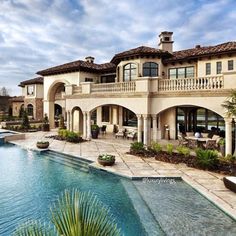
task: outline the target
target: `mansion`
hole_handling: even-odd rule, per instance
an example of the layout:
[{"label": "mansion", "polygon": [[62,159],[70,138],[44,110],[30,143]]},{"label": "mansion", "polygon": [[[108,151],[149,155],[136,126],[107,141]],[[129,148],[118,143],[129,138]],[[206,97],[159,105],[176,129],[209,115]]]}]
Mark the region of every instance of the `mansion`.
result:
[{"label": "mansion", "polygon": [[[82,60],[74,61],[36,72],[43,77],[43,112],[48,114],[51,127],[53,127],[55,115],[60,113],[65,117],[67,124],[67,129],[81,132],[86,139],[90,139],[92,123],[107,126],[107,132],[113,132],[115,126],[119,129],[123,128],[137,130],[137,140],[146,144],[164,138],[176,139],[179,132],[213,132],[226,138],[226,153],[232,153],[232,118],[226,118],[225,112],[221,105],[230,94],[232,89],[236,87],[236,42],[229,42],[213,46],[205,46],[197,45],[193,48],[179,51],[173,51],[173,32],[162,32],[159,36],[158,47],[154,48],[142,46],[119,53],[114,55],[110,62],[102,64],[96,64],[94,58],[90,56]],[[31,96],[33,96],[32,85],[23,84],[24,88],[31,85]]]}]

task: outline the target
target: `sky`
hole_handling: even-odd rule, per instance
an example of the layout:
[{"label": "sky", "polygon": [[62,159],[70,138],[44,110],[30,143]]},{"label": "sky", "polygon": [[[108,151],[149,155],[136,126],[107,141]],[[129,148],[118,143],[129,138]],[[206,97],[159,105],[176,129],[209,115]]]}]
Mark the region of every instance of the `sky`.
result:
[{"label": "sky", "polygon": [[184,49],[192,48],[199,44],[203,46],[214,45],[230,41],[236,41],[236,0],[0,0],[0,87],[4,86],[8,88],[11,95],[20,95],[21,91],[17,85],[22,81],[36,77],[37,71],[61,64],[85,58],[87,56],[95,56],[95,63],[109,62],[116,53],[143,45],[153,47],[158,47],[158,36],[161,31],[173,31],[174,51]]}]

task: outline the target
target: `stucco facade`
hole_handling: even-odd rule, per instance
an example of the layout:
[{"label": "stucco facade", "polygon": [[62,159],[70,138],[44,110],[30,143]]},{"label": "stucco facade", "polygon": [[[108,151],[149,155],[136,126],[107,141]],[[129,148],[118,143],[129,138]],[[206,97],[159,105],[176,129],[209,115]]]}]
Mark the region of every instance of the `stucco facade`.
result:
[{"label": "stucco facade", "polygon": [[[165,127],[168,126],[170,139],[176,139],[180,123],[184,123],[186,131],[191,131],[195,132],[199,130],[207,132],[213,130],[226,137],[226,153],[232,153],[232,130],[231,119],[225,118],[225,113],[221,105],[230,94],[232,88],[236,88],[236,42],[231,42],[210,47],[197,46],[193,49],[173,52],[172,32],[161,32],[160,37],[159,49],[141,46],[115,55],[109,64],[96,64],[92,61],[78,61],[37,72],[44,77],[44,113],[48,113],[51,126],[54,126],[55,102],[62,107],[67,123],[67,128],[81,132],[85,138],[90,138],[91,124],[95,121],[99,126],[107,125],[108,131],[112,132],[115,124],[118,128],[124,127],[137,130],[137,140],[148,144],[153,140],[165,138]],[[109,77],[109,83],[102,80]],[[61,86],[65,88],[59,90]]]}]

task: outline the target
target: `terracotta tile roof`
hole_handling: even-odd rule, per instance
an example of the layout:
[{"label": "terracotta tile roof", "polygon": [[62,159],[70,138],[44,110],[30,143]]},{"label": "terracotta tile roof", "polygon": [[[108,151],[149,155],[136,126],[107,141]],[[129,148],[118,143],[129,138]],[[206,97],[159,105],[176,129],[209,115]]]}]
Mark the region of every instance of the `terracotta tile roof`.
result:
[{"label": "terracotta tile roof", "polygon": [[26,86],[24,85],[37,84],[43,84],[43,77],[37,77],[32,79],[31,79],[20,82],[21,83],[17,86],[24,87]]},{"label": "terracotta tile roof", "polygon": [[171,55],[169,52],[165,51],[159,49],[145,46],[142,46],[132,49],[116,54],[115,55],[112,59],[111,62],[117,64],[121,61],[121,59],[133,57],[146,56],[167,56],[167,57]]},{"label": "terracotta tile roof", "polygon": [[79,71],[86,71],[96,73],[114,72],[116,71],[116,67],[115,64],[111,63],[98,64],[85,61],[81,60],[77,60],[79,61],[75,61],[57,66],[40,71],[37,72],[37,74],[42,75],[44,76],[49,75],[64,73]]},{"label": "terracotta tile roof", "polygon": [[22,96],[16,96],[11,98],[8,100],[11,102],[24,102],[24,97]]},{"label": "terracotta tile roof", "polygon": [[227,42],[218,45],[212,46],[203,46],[205,47],[197,46],[195,48],[184,50],[173,52],[172,57],[164,60],[164,62],[173,62],[186,59],[193,59],[205,56],[210,56],[217,55],[225,53],[229,53],[236,52],[236,42]]}]

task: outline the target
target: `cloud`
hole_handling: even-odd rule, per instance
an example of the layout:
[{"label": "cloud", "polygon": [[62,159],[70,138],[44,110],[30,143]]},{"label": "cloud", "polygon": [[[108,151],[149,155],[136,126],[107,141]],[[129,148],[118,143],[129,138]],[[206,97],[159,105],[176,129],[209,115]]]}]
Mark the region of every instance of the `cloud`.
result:
[{"label": "cloud", "polygon": [[21,81],[31,78],[39,70],[63,63],[83,58],[88,55],[93,55],[98,63],[109,61],[115,53],[142,45],[157,47],[158,35],[162,30],[174,31],[174,49],[176,50],[194,47],[195,44],[210,45],[235,40],[236,28],[235,21],[236,9],[234,0],[220,0],[216,1],[200,0],[191,1],[179,0],[121,0],[117,1],[103,0],[0,0],[0,86],[12,87],[13,93],[20,93],[16,86]]}]

